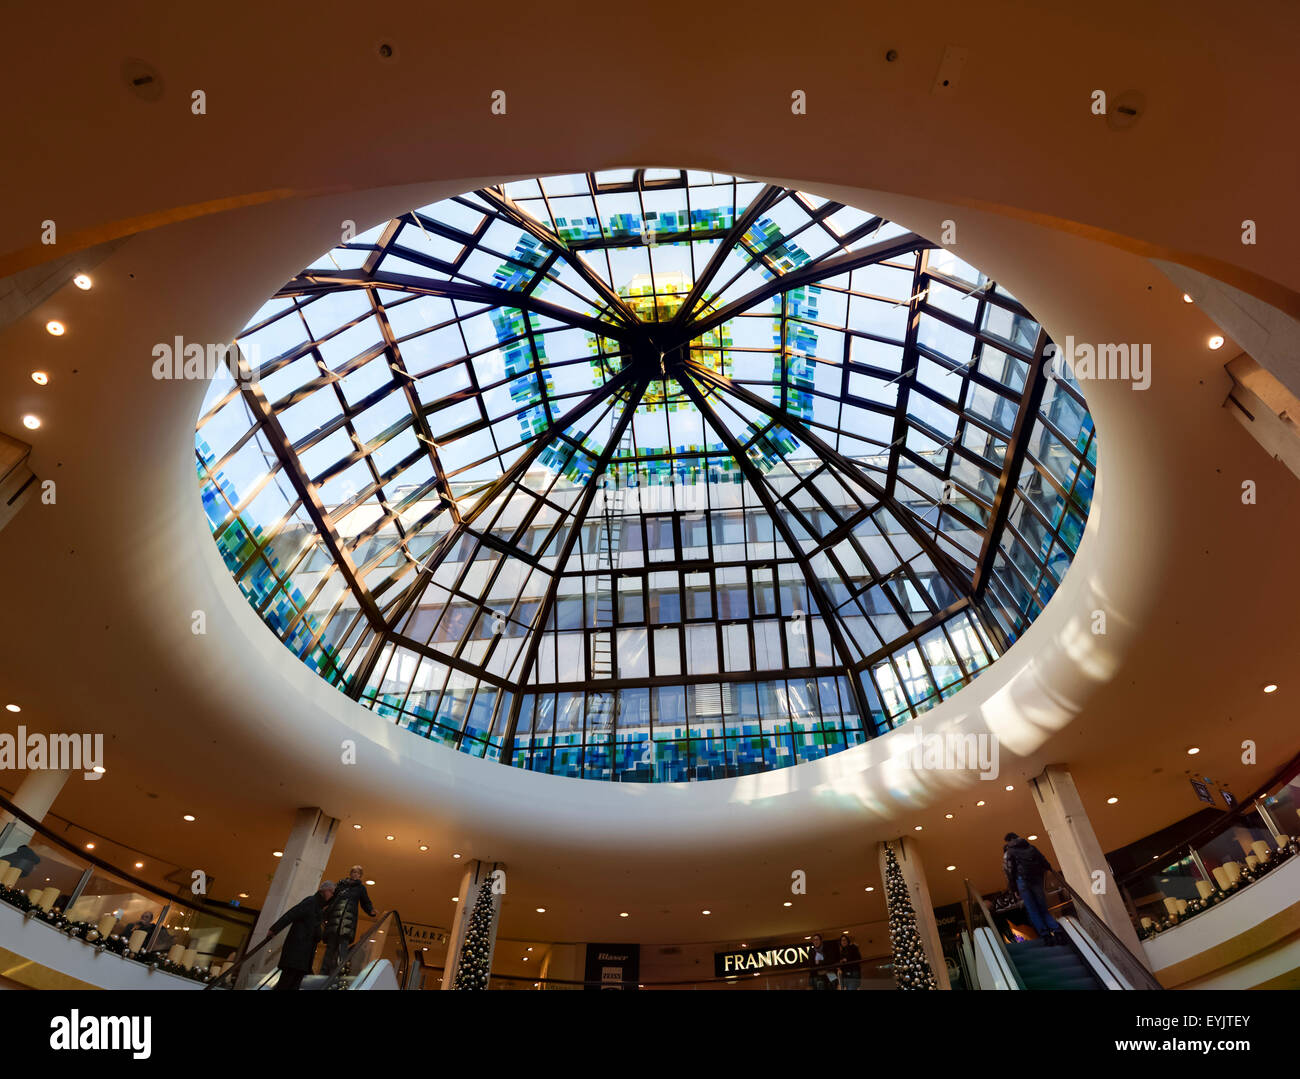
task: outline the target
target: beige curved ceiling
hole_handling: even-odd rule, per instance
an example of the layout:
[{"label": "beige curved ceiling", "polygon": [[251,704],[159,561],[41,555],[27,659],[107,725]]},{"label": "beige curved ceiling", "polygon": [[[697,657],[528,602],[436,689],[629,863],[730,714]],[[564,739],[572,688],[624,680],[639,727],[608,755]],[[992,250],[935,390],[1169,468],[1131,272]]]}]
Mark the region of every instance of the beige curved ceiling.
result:
[{"label": "beige curved ceiling", "polygon": [[[59,484],[55,506],[30,505],[0,537],[8,615],[0,625],[0,694],[21,701],[29,727],[107,731],[109,773],[99,784],[70,783],[59,812],[211,874],[259,900],[294,806],[311,804],[367,827],[340,842],[416,920],[446,921],[457,870],[449,852],[503,860],[512,870],[503,934],[534,939],[710,939],[880,917],[872,842],[918,825],[937,903],[955,899],[962,875],[994,885],[1000,834],[1037,823],[1023,782],[1053,760],[1073,766],[1106,848],[1133,840],[1191,811],[1185,746],[1202,745],[1199,768],[1245,792],[1294,751],[1284,685],[1299,634],[1280,599],[1296,585],[1294,481],[1220,407],[1228,386],[1221,353],[1204,348],[1212,326],[1132,245],[1095,240],[1097,228],[1250,282],[1272,302],[1300,284],[1286,237],[1296,152],[1270,136],[1258,108],[1280,82],[1281,46],[1230,37],[1188,5],[1182,27],[1148,25],[1129,7],[1121,36],[1041,14],[1031,33],[1011,27],[998,3],[977,12],[940,3],[920,28],[897,11],[851,10],[793,32],[777,15],[751,10],[736,48],[717,48],[735,20],[682,8],[686,34],[606,11],[599,39],[630,43],[555,74],[571,40],[555,10],[473,24],[455,13],[434,21],[325,8],[310,21],[266,11],[256,24],[194,25],[141,8],[62,32],[69,76],[10,135],[33,150],[3,165],[13,194],[0,237],[10,270],[33,260],[40,219],[57,218],[62,244],[151,225],[101,262],[90,294],[67,287],[0,333],[0,430],[38,410],[33,468]],[[824,761],[745,780],[637,788],[525,774],[449,752],[382,724],[318,680],[273,640],[226,575],[201,518],[190,457],[202,384],[153,381],[150,349],[161,340],[228,340],[267,294],[336,240],[343,218],[365,225],[436,197],[514,176],[621,164],[711,166],[789,183],[869,208],[932,237],[943,219],[958,221],[960,255],[1006,283],[1059,340],[1151,342],[1155,359],[1150,391],[1103,382],[1086,387],[1101,441],[1100,484],[1082,551],[1049,609],[996,667],[924,720],[1001,734],[1004,782],[957,786],[915,781],[889,757],[902,747],[894,734]],[[1116,134],[1086,112],[1092,85],[1145,89],[1150,109],[1134,130]],[[167,82],[163,102],[141,105],[115,80],[127,54],[151,58]],[[944,44],[971,50],[954,95],[929,92]],[[793,868],[809,871],[810,891],[793,914],[782,907]],[[753,42],[788,57],[764,78],[751,77]],[[1241,217],[1269,223],[1256,250],[1241,249]],[[492,118],[487,94],[505,85],[511,112]],[[789,89],[808,90],[809,116],[790,116]],[[189,115],[189,88],[207,90],[208,115]],[[1243,737],[1260,742],[1259,766],[1240,765]],[[358,739],[359,764],[340,764],[342,739]],[[382,66],[374,45],[392,39],[398,61]],[[1109,612],[1105,637],[1089,632],[1092,610]],[[1241,504],[1244,479],[1259,484],[1258,505]],[[207,611],[207,636],[191,634],[192,611]],[[59,340],[40,328],[55,316],[70,326]],[[21,57],[5,79],[36,78]],[[493,64],[475,63],[478,41],[489,41]],[[698,49],[710,61],[663,66]],[[38,367],[52,374],[43,391],[27,378]],[[226,200],[217,212],[177,211]]]}]

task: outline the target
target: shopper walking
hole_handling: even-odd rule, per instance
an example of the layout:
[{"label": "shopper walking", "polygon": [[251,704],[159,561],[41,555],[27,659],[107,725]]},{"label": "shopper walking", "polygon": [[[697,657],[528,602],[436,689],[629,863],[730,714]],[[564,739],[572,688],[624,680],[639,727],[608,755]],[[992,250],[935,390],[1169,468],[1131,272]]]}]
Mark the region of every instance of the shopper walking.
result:
[{"label": "shopper walking", "polygon": [[1043,884],[1044,874],[1052,869],[1046,857],[1026,840],[1011,832],[1004,837],[1003,868],[1010,890],[1019,895],[1032,925],[1040,938],[1050,945],[1064,945],[1066,941],[1065,933],[1049,911]]},{"label": "shopper walking", "polygon": [[843,990],[859,990],[862,976],[861,969],[861,956],[859,948],[852,940],[849,934],[845,933],[839,938],[839,951],[838,970],[840,977],[839,988]]},{"label": "shopper walking", "polygon": [[275,990],[298,990],[305,976],[312,971],[316,947],[322,937],[322,922],[326,908],[334,895],[335,887],[332,881],[323,881],[317,892],[292,907],[271,926],[271,933],[276,934],[288,927],[289,931],[282,947],[279,962],[280,975]]},{"label": "shopper walking", "polygon": [[339,881],[332,901],[325,914],[324,936],[326,948],[321,973],[331,974],[351,947],[355,938],[358,921],[358,908],[364,909],[368,916],[375,917],[375,911],[363,881],[363,867],[355,864],[350,870],[348,877]]}]

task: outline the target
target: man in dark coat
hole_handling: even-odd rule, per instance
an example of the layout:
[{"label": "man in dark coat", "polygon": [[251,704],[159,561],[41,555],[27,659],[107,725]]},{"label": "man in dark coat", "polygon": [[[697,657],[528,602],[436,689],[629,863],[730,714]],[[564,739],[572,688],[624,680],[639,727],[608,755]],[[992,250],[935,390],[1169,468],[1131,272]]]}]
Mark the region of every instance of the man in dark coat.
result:
[{"label": "man in dark coat", "polygon": [[317,892],[303,900],[287,911],[271,927],[272,935],[288,927],[289,931],[282,947],[279,963],[280,975],[275,988],[279,990],[298,990],[305,976],[312,971],[316,947],[322,937],[322,921],[326,908],[334,894],[334,883],[324,880]]},{"label": "man in dark coat", "polygon": [[1044,874],[1050,870],[1050,863],[1040,851],[1015,833],[1009,833],[1004,837],[1003,868],[1010,890],[1019,896],[1024,904],[1026,912],[1038,936],[1050,945],[1061,945],[1066,943],[1064,931],[1049,911],[1043,885]]},{"label": "man in dark coat", "polygon": [[373,918],[376,913],[362,879],[364,869],[359,865],[353,865],[347,877],[339,881],[333,898],[325,914],[324,936],[326,948],[321,973],[330,974],[351,947],[355,938],[358,921],[358,906]]}]

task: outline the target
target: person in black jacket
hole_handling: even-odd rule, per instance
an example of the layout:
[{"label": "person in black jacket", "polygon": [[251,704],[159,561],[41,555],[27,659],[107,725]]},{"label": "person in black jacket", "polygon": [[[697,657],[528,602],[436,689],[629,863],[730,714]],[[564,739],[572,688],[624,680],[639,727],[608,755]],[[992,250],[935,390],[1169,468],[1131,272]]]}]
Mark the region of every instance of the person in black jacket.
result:
[{"label": "person in black jacket", "polygon": [[1016,833],[1009,833],[1004,837],[1003,868],[1010,890],[1018,895],[1024,904],[1026,912],[1038,936],[1050,945],[1062,945],[1066,943],[1064,931],[1049,911],[1043,884],[1044,875],[1052,868],[1044,855]]},{"label": "person in black jacket", "polygon": [[840,976],[839,989],[844,990],[856,990],[860,988],[861,978],[861,955],[860,950],[848,933],[841,935],[839,942],[839,954],[838,969]]},{"label": "person in black jacket", "polygon": [[297,990],[306,975],[312,971],[316,947],[322,937],[322,919],[335,890],[333,882],[324,880],[316,892],[289,909],[271,927],[272,935],[288,927],[289,931],[282,948],[279,962],[280,976],[275,987],[278,990]]},{"label": "person in black jacket", "polygon": [[828,972],[829,965],[826,948],[821,934],[814,933],[811,938],[813,952],[812,957],[812,965],[809,971],[809,985],[812,990],[827,990],[832,988]]},{"label": "person in black jacket", "polygon": [[363,870],[359,864],[350,868],[348,877],[340,880],[335,891],[334,897],[325,914],[324,936],[326,947],[321,973],[330,974],[354,943],[358,921],[358,907],[364,910],[369,917],[375,917],[375,911],[362,880]]}]

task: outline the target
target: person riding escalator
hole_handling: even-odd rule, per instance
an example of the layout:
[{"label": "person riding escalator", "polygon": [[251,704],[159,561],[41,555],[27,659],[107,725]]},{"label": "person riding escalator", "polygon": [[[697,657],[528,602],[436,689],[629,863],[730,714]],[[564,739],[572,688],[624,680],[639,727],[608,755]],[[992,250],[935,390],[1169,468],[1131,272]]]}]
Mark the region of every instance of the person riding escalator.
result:
[{"label": "person riding escalator", "polygon": [[347,878],[341,879],[336,886],[333,899],[325,912],[324,928],[325,954],[321,970],[323,974],[330,974],[352,946],[356,935],[359,906],[371,918],[376,914],[363,881],[363,868],[359,865],[353,865]]}]

